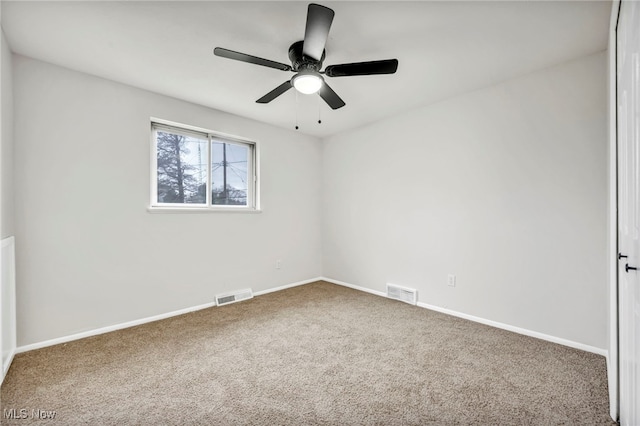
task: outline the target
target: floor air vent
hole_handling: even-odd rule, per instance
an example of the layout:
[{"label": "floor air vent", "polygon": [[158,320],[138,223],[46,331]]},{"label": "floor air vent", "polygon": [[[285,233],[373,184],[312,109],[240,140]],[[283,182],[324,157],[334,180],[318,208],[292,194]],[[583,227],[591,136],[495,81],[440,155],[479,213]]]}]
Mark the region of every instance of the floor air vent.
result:
[{"label": "floor air vent", "polygon": [[387,284],[387,297],[414,305],[418,304],[417,303],[417,290],[392,284]]},{"label": "floor air vent", "polygon": [[217,306],[220,306],[236,302],[253,298],[253,294],[251,289],[246,289],[233,292],[216,295],[216,302]]}]

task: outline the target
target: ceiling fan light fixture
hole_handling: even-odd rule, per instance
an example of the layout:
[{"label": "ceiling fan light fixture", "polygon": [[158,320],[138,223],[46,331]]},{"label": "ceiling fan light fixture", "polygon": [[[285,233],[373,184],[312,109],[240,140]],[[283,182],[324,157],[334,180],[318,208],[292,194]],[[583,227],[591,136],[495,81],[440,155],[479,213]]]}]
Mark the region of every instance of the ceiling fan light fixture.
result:
[{"label": "ceiling fan light fixture", "polygon": [[313,94],[318,92],[322,86],[323,82],[322,77],[318,73],[310,71],[302,71],[293,77],[292,82],[293,86],[301,93],[306,94]]}]

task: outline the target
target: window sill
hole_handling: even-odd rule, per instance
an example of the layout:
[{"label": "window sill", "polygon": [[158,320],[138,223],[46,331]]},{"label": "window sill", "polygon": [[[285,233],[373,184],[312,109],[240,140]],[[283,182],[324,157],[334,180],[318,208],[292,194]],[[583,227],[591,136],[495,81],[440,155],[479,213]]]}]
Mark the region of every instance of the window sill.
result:
[{"label": "window sill", "polygon": [[164,207],[150,206],[146,208],[148,213],[159,214],[185,214],[230,213],[237,214],[235,213],[248,214],[257,214],[262,213],[262,209],[234,208],[219,208],[197,207]]}]

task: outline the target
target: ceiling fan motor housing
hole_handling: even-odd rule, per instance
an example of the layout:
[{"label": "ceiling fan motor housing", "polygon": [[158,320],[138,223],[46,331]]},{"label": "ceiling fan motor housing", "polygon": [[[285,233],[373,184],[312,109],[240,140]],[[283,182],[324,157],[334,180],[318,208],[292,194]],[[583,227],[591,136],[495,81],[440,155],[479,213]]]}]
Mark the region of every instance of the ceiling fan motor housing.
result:
[{"label": "ceiling fan motor housing", "polygon": [[292,44],[289,49],[288,55],[290,60],[291,60],[293,71],[309,70],[319,72],[322,66],[322,63],[325,58],[326,53],[324,49],[322,55],[319,61],[312,58],[303,54],[303,49],[304,41],[299,41]]}]

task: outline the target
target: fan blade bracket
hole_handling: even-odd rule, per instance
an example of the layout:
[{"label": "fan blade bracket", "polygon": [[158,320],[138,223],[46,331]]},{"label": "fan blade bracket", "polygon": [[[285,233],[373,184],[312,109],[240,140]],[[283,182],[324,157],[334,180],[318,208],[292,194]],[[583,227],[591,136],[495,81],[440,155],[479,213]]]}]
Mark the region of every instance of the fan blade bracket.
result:
[{"label": "fan blade bracket", "polygon": [[354,63],[331,65],[326,68],[324,72],[326,76],[333,77],[354,76],[369,75],[392,74],[396,72],[398,67],[398,59],[388,59],[386,60],[371,61]]},{"label": "fan blade bracket", "polygon": [[263,66],[284,71],[291,71],[292,67],[286,64],[270,60],[223,48],[217,46],[214,50],[214,55],[225,58],[239,61]]}]

